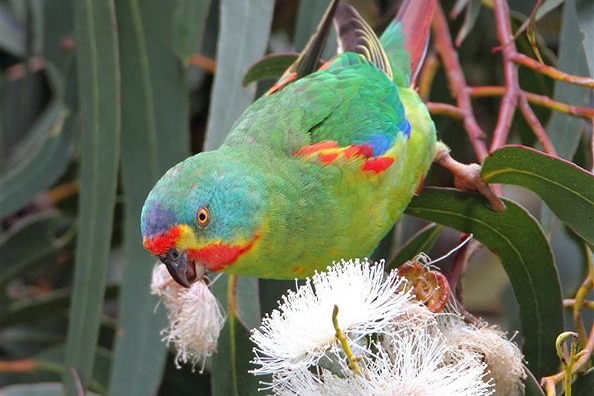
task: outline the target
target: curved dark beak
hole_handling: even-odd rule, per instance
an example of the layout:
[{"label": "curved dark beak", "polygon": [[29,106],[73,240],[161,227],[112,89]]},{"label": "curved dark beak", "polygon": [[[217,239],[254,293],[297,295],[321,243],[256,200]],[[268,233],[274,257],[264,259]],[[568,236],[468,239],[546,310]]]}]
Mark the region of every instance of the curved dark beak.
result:
[{"label": "curved dark beak", "polygon": [[188,288],[194,283],[197,277],[196,272],[195,263],[187,258],[187,254],[181,252],[176,249],[171,249],[159,257],[160,259],[167,268],[169,273],[176,282],[182,286]]}]

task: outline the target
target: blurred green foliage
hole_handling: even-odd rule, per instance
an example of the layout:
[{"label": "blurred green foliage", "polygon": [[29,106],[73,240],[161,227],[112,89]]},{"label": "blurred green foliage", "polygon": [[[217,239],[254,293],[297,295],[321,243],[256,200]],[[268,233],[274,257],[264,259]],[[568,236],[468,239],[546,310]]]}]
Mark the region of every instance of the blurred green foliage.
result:
[{"label": "blurred green foliage", "polygon": [[[257,380],[246,372],[251,354],[248,331],[292,283],[238,279],[242,318],[229,318],[216,354],[203,375],[175,366],[159,336],[166,320],[149,290],[153,258],[142,249],[139,227],[140,208],[153,183],[170,167],[193,152],[218,147],[234,121],[261,90],[253,83],[245,88],[241,82],[250,66],[266,53],[300,51],[323,12],[327,1],[215,0],[106,0],[101,2],[58,0],[0,0],[0,394],[62,394],[61,380],[70,395],[85,387],[98,394],[123,395],[171,394],[182,395],[256,394]],[[573,321],[563,319],[561,298],[572,298],[591,266],[594,223],[594,180],[584,169],[592,169],[592,122],[543,107],[535,109],[562,160],[520,147],[504,149],[488,158],[483,172],[486,180],[520,187],[504,186],[509,212],[494,214],[473,194],[433,188],[418,196],[381,249],[385,256],[403,260],[422,250],[436,257],[455,246],[459,231],[470,232],[498,257],[483,248],[469,260],[465,304],[469,310],[505,327],[509,332],[520,331],[530,367],[538,376],[555,373],[554,335],[573,326]],[[537,16],[535,41],[546,62],[573,75],[593,77],[594,8],[588,0],[545,1]],[[503,70],[489,1],[445,1],[444,10],[458,9],[466,14],[450,21],[450,30],[460,44],[457,53],[469,86],[501,86]],[[550,79],[530,69],[520,68],[521,89],[577,106],[594,108],[594,90]],[[476,160],[459,119],[435,115],[439,135],[460,161]],[[380,30],[394,14],[397,1],[351,1],[372,24]],[[498,120],[499,102],[496,97],[473,101],[475,115],[488,136]],[[508,142],[541,149],[522,117],[514,117]],[[431,102],[453,103],[443,67],[437,69],[428,98]],[[530,17],[534,1],[511,1],[514,29]],[[449,175],[434,167],[425,184],[440,187],[452,185]],[[515,39],[519,51],[533,57],[528,38],[522,33]],[[226,295],[227,279],[218,280],[217,295]],[[591,374],[575,383],[578,391],[591,382]],[[592,328],[592,314],[584,313],[586,329]],[[329,39],[326,54],[331,54],[336,43]],[[428,225],[414,216],[449,227]],[[517,299],[507,298],[510,284]],[[442,267],[447,271],[452,261],[445,260]]]}]

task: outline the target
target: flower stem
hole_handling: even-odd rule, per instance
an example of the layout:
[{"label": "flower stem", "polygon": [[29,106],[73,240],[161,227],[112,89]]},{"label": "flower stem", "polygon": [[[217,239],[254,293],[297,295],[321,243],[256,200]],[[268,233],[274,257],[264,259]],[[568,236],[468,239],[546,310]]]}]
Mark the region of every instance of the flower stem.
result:
[{"label": "flower stem", "polygon": [[349,369],[350,368],[356,375],[361,375],[361,371],[359,365],[358,365],[356,356],[353,353],[349,345],[346,337],[342,331],[339,326],[337,317],[339,309],[337,305],[334,305],[332,316],[332,320],[334,328],[336,333],[336,337],[340,343],[341,347],[345,353]]}]

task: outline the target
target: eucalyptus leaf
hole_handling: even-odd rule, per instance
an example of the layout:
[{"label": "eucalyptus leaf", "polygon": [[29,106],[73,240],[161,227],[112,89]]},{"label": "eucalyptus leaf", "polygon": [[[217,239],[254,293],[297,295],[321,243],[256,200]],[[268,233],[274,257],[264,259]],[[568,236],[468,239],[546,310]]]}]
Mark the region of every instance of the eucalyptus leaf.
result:
[{"label": "eucalyptus leaf", "polygon": [[27,135],[19,144],[7,160],[7,170],[0,175],[0,218],[14,212],[33,200],[38,194],[51,185],[63,174],[70,159],[69,153],[71,149],[75,134],[75,128],[63,101],[63,78],[52,64],[47,64],[48,76],[54,91],[54,96],[46,108],[36,121]]},{"label": "eucalyptus leaf", "polygon": [[556,215],[575,232],[589,243],[594,245],[594,175],[570,162],[538,151],[530,148],[518,146],[509,146],[493,153],[485,159],[481,174],[483,180],[489,183],[501,183],[518,185],[529,189],[539,195]]},{"label": "eucalyptus leaf", "polygon": [[0,48],[16,57],[23,57],[26,51],[25,40],[25,28],[4,3],[0,3]]},{"label": "eucalyptus leaf", "polygon": [[471,0],[466,8],[465,14],[464,21],[456,37],[455,42],[456,46],[460,46],[464,40],[473,29],[479,16],[482,5],[480,0]]},{"label": "eucalyptus leaf", "polygon": [[74,236],[74,232],[66,232],[70,229],[72,231],[72,220],[55,211],[47,211],[26,218],[8,231],[0,235],[0,271],[0,289],[4,289],[6,284],[36,264],[43,265],[48,257],[60,251]]},{"label": "eucalyptus leaf", "polygon": [[[588,74],[588,67],[585,54],[581,45],[576,45],[576,38],[580,36],[578,18],[575,0],[567,0],[564,4],[559,46],[558,60],[557,68],[565,73],[584,76]],[[545,128],[559,156],[568,160],[572,159],[578,146],[582,134],[587,126],[585,121],[559,112],[554,112]],[[591,95],[591,89],[581,87],[561,81],[555,81],[555,85],[553,99],[560,102],[586,107],[590,105]]]},{"label": "eucalyptus leaf", "polygon": [[[74,1],[75,36],[77,44],[77,68],[81,124],[81,145],[79,211],[79,232],[76,246],[74,280],[67,344],[64,364],[74,369],[84,388],[88,383],[92,374],[105,288],[110,247],[117,182],[120,146],[120,83],[116,23],[113,0],[97,1]],[[70,371],[62,376],[67,394],[76,394],[77,385]]]},{"label": "eucalyptus leaf", "polygon": [[[12,385],[0,388],[0,395],[5,396],[64,396],[63,384],[57,383],[43,382],[43,383]],[[85,393],[90,396],[99,396],[99,393],[91,392]]]},{"label": "eucalyptus leaf", "polygon": [[[122,148],[121,169],[124,197],[123,274],[119,304],[120,312],[109,391],[109,395],[146,395],[155,393],[161,381],[166,357],[166,345],[161,340],[161,330],[166,328],[165,310],[154,311],[159,300],[150,294],[151,273],[155,259],[143,249],[140,228],[141,209],[148,193],[157,181],[169,168],[189,155],[189,107],[180,50],[185,55],[203,33],[185,25],[192,19],[206,19],[198,12],[207,12],[208,8],[193,1],[179,2],[153,0],[116,2],[122,85]],[[174,21],[176,13],[188,13],[183,21]],[[182,43],[175,43],[174,36],[182,34]],[[177,56],[172,50],[172,43],[179,46]]]},{"label": "eucalyptus leaf", "polygon": [[594,78],[594,2],[590,0],[577,0],[576,9],[578,17],[578,23],[579,29],[582,35],[582,44],[586,57],[585,57],[589,67],[589,76]]},{"label": "eucalyptus leaf", "polygon": [[176,8],[173,17],[173,46],[177,55],[182,63],[186,64],[190,56],[195,53],[198,49],[202,39],[211,2],[210,0],[176,0]]},{"label": "eucalyptus leaf", "polygon": [[386,268],[391,269],[395,268],[409,260],[410,260],[420,253],[427,252],[431,249],[438,237],[442,229],[441,225],[434,224],[430,224],[420,230],[401,246]]},{"label": "eucalyptus leaf", "polygon": [[296,61],[299,55],[296,53],[290,53],[282,54],[276,53],[265,56],[252,65],[250,67],[244,76],[242,82],[243,86],[249,85],[250,83],[266,79],[278,79],[283,73],[292,63]]},{"label": "eucalyptus leaf", "polygon": [[425,188],[419,196],[414,197],[406,212],[411,215],[442,224],[468,234],[472,233],[475,238],[500,257],[501,262],[511,281],[520,310],[522,336],[525,341],[523,351],[529,368],[537,378],[557,371],[558,362],[554,346],[557,335],[563,331],[563,314],[561,290],[557,271],[549,243],[537,222],[526,210],[509,200],[504,199],[506,210],[502,212],[495,212],[488,208],[488,204],[479,195],[447,189],[433,188]]},{"label": "eucalyptus leaf", "polygon": [[241,82],[244,75],[251,65],[264,54],[268,41],[274,6],[274,2],[267,0],[253,0],[242,2],[238,2],[234,0],[221,0],[220,18],[220,29],[216,60],[217,65],[208,120],[207,133],[204,144],[205,150],[211,150],[219,147],[230,130],[235,121],[254,99],[255,87],[242,88]]},{"label": "eucalyptus leaf", "polygon": [[[225,274],[221,276],[213,286],[213,291],[222,305],[227,308],[227,320],[218,341],[217,353],[213,355],[213,362],[211,374],[212,378],[212,396],[221,396],[258,395],[259,379],[248,371],[256,367],[251,365],[253,344],[249,339],[251,326],[258,324],[260,319],[259,310],[240,310],[242,305],[247,304],[259,307],[258,298],[257,279],[240,277]],[[229,301],[230,296],[233,300]]]}]

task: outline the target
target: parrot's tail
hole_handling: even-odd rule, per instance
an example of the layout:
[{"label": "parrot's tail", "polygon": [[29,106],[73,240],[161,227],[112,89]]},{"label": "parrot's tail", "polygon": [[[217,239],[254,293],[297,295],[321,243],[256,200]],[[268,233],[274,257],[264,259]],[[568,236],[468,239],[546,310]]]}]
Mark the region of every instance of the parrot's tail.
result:
[{"label": "parrot's tail", "polygon": [[414,84],[423,62],[426,53],[429,40],[430,28],[436,5],[436,0],[404,0],[395,18],[386,29],[382,35],[380,41],[391,63],[394,80],[398,86],[407,87]]}]

